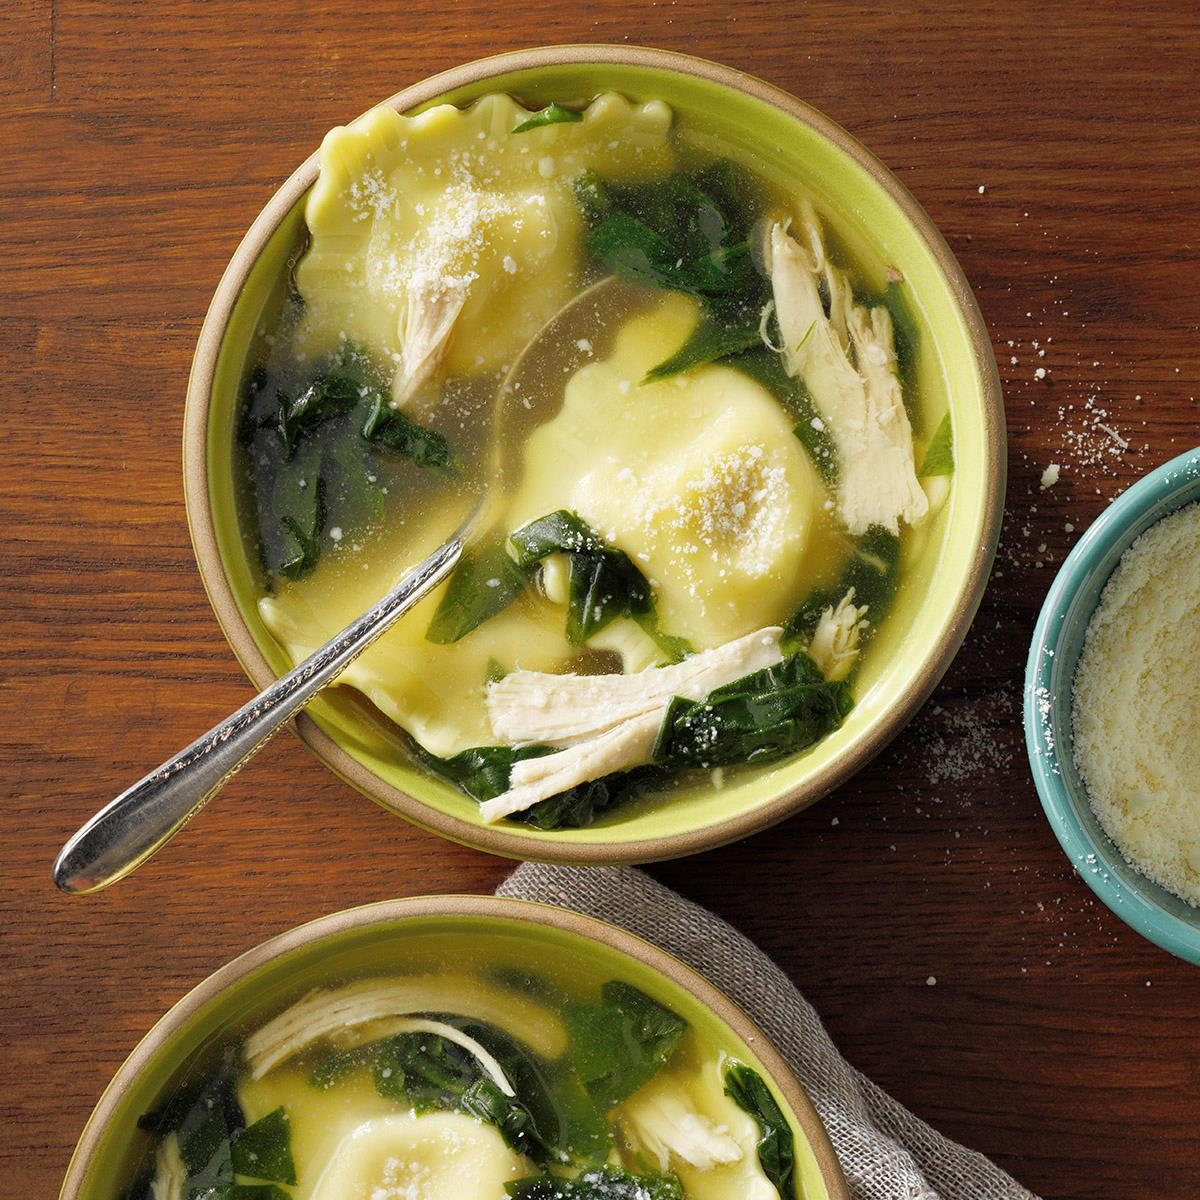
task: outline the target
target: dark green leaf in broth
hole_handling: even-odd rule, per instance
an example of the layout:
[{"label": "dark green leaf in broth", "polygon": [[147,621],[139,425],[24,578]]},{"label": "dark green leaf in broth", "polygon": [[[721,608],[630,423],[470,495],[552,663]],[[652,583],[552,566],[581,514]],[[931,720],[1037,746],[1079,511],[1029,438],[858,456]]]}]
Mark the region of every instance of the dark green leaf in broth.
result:
[{"label": "dark green leaf in broth", "polygon": [[435,1018],[471,1035],[493,1053],[517,1095],[508,1097],[489,1076],[472,1053],[445,1037],[430,1033],[401,1033],[387,1040],[379,1050],[374,1067],[375,1089],[386,1098],[397,1100],[417,1111],[448,1110],[462,1111],[497,1127],[508,1146],[537,1162],[566,1161],[569,1156],[558,1140],[564,1134],[538,1058],[519,1043],[491,1026],[447,1014],[435,1014]]},{"label": "dark green leaf in broth", "polygon": [[673,1055],[688,1028],[684,1020],[633,986],[617,981],[611,981],[602,986],[600,1003],[576,1003],[567,1007],[566,1016],[571,1056],[580,1079],[596,1104],[606,1109],[626,1098],[657,1074]]},{"label": "dark green leaf in broth", "polygon": [[386,1041],[380,1049],[374,1065],[375,1088],[381,1096],[405,1102],[418,1111],[455,1108],[465,1090],[481,1076],[478,1062],[467,1050],[437,1034],[423,1033],[399,1033]]},{"label": "dark green leaf in broth", "polygon": [[840,725],[853,704],[847,683],[826,681],[814,663],[800,650],[774,665],[714,690],[703,701],[695,702],[677,697],[669,705],[654,751],[654,762],[675,767],[712,767],[742,763],[768,763],[808,747]]},{"label": "dark green leaf in broth", "polygon": [[294,1185],[296,1181],[295,1167],[290,1147],[291,1136],[290,1125],[285,1109],[281,1106],[242,1130],[232,1141],[232,1162],[235,1173],[252,1178]]},{"label": "dark green leaf in broth", "polygon": [[467,749],[449,758],[439,758],[424,752],[421,756],[431,767],[457,784],[473,798],[481,802],[492,799],[508,790],[512,764],[527,758],[538,757],[554,752],[553,747],[543,746],[512,747],[508,746],[485,746]]},{"label": "dark green leaf in broth", "polygon": [[953,433],[950,412],[946,412],[938,426],[924,454],[919,473],[920,477],[953,475],[954,469]]},{"label": "dark green leaf in broth", "polygon": [[685,1200],[682,1186],[676,1176],[658,1173],[636,1175],[613,1165],[583,1171],[573,1179],[545,1176],[532,1177],[505,1184],[506,1191],[513,1200]]},{"label": "dark green leaf in broth", "polygon": [[537,1161],[545,1161],[548,1156],[538,1137],[532,1118],[524,1105],[505,1095],[491,1080],[480,1077],[463,1092],[458,1108],[480,1121],[494,1125],[510,1148]]},{"label": "dark green leaf in broth", "polygon": [[402,412],[392,407],[382,392],[375,392],[371,397],[361,429],[362,437],[372,443],[401,454],[423,467],[453,469],[455,465],[449,443],[443,435],[414,421]]},{"label": "dark green leaf in broth", "polygon": [[901,382],[905,406],[915,433],[920,434],[920,413],[914,402],[917,379],[917,362],[920,345],[920,333],[904,285],[892,279],[887,285],[879,302],[886,307],[891,317],[893,332],[893,344],[897,360],[897,372]]},{"label": "dark green leaf in broth", "polygon": [[653,768],[637,768],[630,771],[613,773],[596,780],[585,782],[540,802],[523,811],[512,814],[511,820],[542,830],[585,827],[606,811],[643,793],[662,782],[661,773]]},{"label": "dark green leaf in broth", "polygon": [[497,682],[504,678],[509,672],[507,668],[497,659],[493,657],[489,657],[485,669],[485,683],[492,683]]},{"label": "dark green leaf in broth", "polygon": [[552,102],[513,128],[513,134],[519,134],[545,126],[566,123],[577,123],[583,121],[583,113],[563,107],[556,102]]},{"label": "dark green leaf in broth", "polygon": [[613,1141],[604,1114],[598,1112],[576,1077],[568,1060],[550,1061],[542,1058],[516,1039],[492,1025],[448,1015],[440,1017],[477,1040],[495,1057],[512,1086],[530,1123],[523,1122],[519,1115],[507,1118],[514,1131],[523,1129],[534,1147],[535,1161],[558,1160],[601,1162],[607,1157]]},{"label": "dark green leaf in broth", "polygon": [[527,570],[552,554],[563,553],[570,557],[566,638],[572,644],[581,645],[618,617],[641,617],[653,611],[653,600],[648,582],[624,552],[609,546],[577,515],[566,510],[559,510],[527,524],[511,534],[509,540],[517,564]]},{"label": "dark green leaf in broth", "polygon": [[652,600],[648,581],[622,551],[610,550],[599,554],[577,554],[572,556],[569,571],[569,599],[566,632],[567,642],[580,646],[616,619],[625,616],[634,617],[651,612]]},{"label": "dark green leaf in broth", "polygon": [[335,514],[339,527],[359,530],[380,524],[384,514],[384,494],[378,482],[377,469],[371,459],[369,449],[357,438],[331,438],[325,445],[322,461],[323,495],[331,523]]},{"label": "dark green leaf in broth", "polygon": [[604,219],[589,235],[588,247],[612,273],[630,282],[664,290],[692,290],[681,286],[682,278],[674,264],[678,258],[666,239],[629,214],[618,212]]},{"label": "dark green leaf in broth", "polygon": [[514,552],[514,560],[522,567],[532,567],[553,553],[566,553],[599,552],[605,548],[604,544],[581,518],[567,510],[559,510],[528,523],[509,536]]},{"label": "dark green leaf in broth", "polygon": [[138,1124],[161,1138],[173,1133],[177,1136],[181,1159],[187,1174],[188,1195],[202,1193],[234,1180],[230,1142],[245,1126],[245,1119],[236,1095],[236,1073],[233,1055],[228,1055],[214,1074],[202,1082],[185,1087],[176,1092],[163,1107],[140,1118]]},{"label": "dark green leaf in broth", "polygon": [[730,170],[713,167],[692,178],[679,173],[645,184],[619,187],[604,185],[591,175],[575,187],[590,230],[588,246],[611,272],[644,286],[687,292],[703,299],[738,302],[745,308],[760,311],[766,295],[766,282],[753,265],[749,250],[749,209],[730,192]]},{"label": "dark green leaf in broth", "polygon": [[734,355],[761,344],[759,313],[752,312],[745,315],[740,322],[728,324],[707,313],[702,316],[696,327],[679,349],[648,372],[641,382],[647,383],[666,378]]},{"label": "dark green leaf in broth", "polygon": [[332,419],[352,411],[361,400],[360,386],[346,375],[319,375],[293,399],[281,394],[279,398],[278,431],[288,457],[295,452],[302,435]]},{"label": "dark green leaf in broth", "polygon": [[301,578],[313,570],[320,558],[320,538],[325,526],[326,512],[324,500],[325,481],[322,475],[323,450],[316,442],[306,442],[293,457],[281,463],[272,488],[271,509],[278,524],[279,543],[268,549],[268,568],[293,580]]},{"label": "dark green leaf in broth", "polygon": [[899,537],[881,526],[871,526],[856,543],[838,580],[831,586],[814,590],[802,603],[785,625],[784,641],[786,645],[811,637],[825,608],[834,607],[854,588],[854,604],[868,608],[865,636],[869,637],[889,611],[899,583],[901,547]]},{"label": "dark green leaf in broth", "polygon": [[258,365],[249,372],[242,386],[238,423],[238,441],[244,445],[249,445],[259,430],[273,425],[279,408],[271,387],[270,378],[264,366]]},{"label": "dark green leaf in broth", "polygon": [[426,632],[426,639],[437,644],[450,644],[458,641],[487,620],[504,610],[522,594],[532,581],[532,569],[522,567],[510,555],[504,542],[500,541],[465,556],[453,573]]},{"label": "dark green leaf in broth", "polygon": [[760,1075],[744,1064],[732,1061],[724,1072],[725,1092],[740,1108],[754,1119],[759,1129],[757,1148],[760,1165],[782,1200],[792,1200],[794,1193],[795,1146],[792,1130],[770,1090]]}]

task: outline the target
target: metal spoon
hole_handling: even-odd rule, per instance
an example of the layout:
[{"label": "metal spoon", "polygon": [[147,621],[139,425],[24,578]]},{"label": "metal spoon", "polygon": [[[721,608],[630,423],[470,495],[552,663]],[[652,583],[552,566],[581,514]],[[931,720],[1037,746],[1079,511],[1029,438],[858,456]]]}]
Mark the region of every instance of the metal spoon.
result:
[{"label": "metal spoon", "polygon": [[455,568],[470,541],[488,526],[510,481],[512,450],[534,426],[548,419],[555,395],[561,400],[561,382],[549,387],[544,361],[565,346],[566,373],[598,349],[614,323],[608,319],[646,301],[647,293],[610,278],[588,288],[557,313],[525,348],[501,384],[494,407],[491,473],[484,496],[452,537],[411,570],[376,605],[255,698],[110,802],[70,838],[54,863],[53,878],[59,889],[72,894],[93,893],[113,884],[149,859],[217,794],[271,736],[337,676],[400,617],[410,610]]}]

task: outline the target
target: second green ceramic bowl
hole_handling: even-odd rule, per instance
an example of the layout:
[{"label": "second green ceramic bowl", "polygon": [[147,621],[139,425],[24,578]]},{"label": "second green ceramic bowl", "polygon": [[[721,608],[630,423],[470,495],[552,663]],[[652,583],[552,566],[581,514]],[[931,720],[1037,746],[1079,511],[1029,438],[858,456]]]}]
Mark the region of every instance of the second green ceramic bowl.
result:
[{"label": "second green ceramic bowl", "polygon": [[807,1200],[851,1200],[834,1151],[813,1107],[781,1057],[747,1016],[708,982],[663,951],[622,930],[577,913],[530,902],[475,896],[437,896],[382,902],[333,914],[282,934],[228,963],[179,1001],[144,1038],[116,1074],[87,1123],[65,1177],[59,1200],[116,1200],[131,1181],[148,1147],[148,1136],[137,1129],[137,1117],[158,1107],[197,1058],[231,1035],[249,1030],[310,989],[358,975],[410,970],[413,960],[446,953],[447,940],[466,938],[486,952],[523,960],[532,953],[553,963],[556,972],[606,976],[632,984],[684,1017],[704,1044],[717,1046],[762,1074],[788,1119],[796,1140],[797,1195]]},{"label": "second green ceramic bowl", "polygon": [[[518,52],[473,63],[417,84],[386,102],[404,113],[442,102],[464,105],[494,90],[511,93],[532,107],[615,89],[636,100],[664,99],[684,121],[700,124],[764,173],[791,181],[811,195],[839,238],[865,260],[898,268],[910,286],[919,346],[920,385],[936,412],[950,407],[957,467],[948,501],[918,535],[928,539],[875,642],[859,680],[856,706],[842,727],[809,751],[772,767],[734,773],[723,789],[696,786],[673,792],[669,801],[613,812],[585,829],[543,832],[515,824],[485,825],[473,800],[411,762],[386,724],[346,690],[328,689],[297,724],[306,743],[338,775],[390,810],[444,836],[513,858],[580,863],[638,862],[693,853],[746,836],[817,800],[859,769],[905,725],[936,684],[961,644],[984,589],[997,541],[1005,484],[1005,424],[999,382],[986,329],[962,272],[929,218],[886,168],[833,122],[800,101],[754,78],[707,62],[661,51],[612,46],[568,46]],[[190,379],[185,427],[185,488],[192,535],[204,583],[226,636],[256,687],[263,688],[292,665],[258,617],[255,571],[241,539],[234,505],[233,464],[236,402],[251,336],[303,222],[303,201],[319,170],[315,154],[286,182],[256,220],[224,274],[203,328]]]}]

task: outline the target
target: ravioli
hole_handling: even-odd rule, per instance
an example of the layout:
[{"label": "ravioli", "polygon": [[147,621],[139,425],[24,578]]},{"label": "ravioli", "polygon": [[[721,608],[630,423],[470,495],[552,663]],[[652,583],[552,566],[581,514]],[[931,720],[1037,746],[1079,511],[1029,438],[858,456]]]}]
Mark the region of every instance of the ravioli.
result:
[{"label": "ravioli", "polygon": [[489,95],[465,110],[443,104],[409,118],[384,105],[327,134],[321,146],[321,171],[305,205],[311,244],[296,268],[295,281],[306,307],[295,340],[303,353],[319,357],[345,341],[363,347],[380,360],[400,365],[409,342],[449,319],[444,369],[456,378],[489,375],[508,362],[579,287],[582,262],[582,221],[571,182],[585,168],[623,182],[645,178],[671,169],[671,110],[658,100],[638,105],[608,92],[591,102],[578,121],[513,134],[529,113],[506,95]]},{"label": "ravioli", "polygon": [[661,627],[703,649],[714,648],[754,630],[783,622],[794,604],[810,533],[825,497],[821,484],[785,413],[766,390],[734,368],[713,365],[653,383],[640,383],[648,371],[686,340],[697,322],[697,305],[684,295],[670,294],[623,326],[611,356],[581,368],[567,384],[561,413],[528,438],[523,483],[514,500],[510,522],[513,528],[556,508],[570,508],[636,563],[652,584]]},{"label": "ravioli", "polygon": [[504,1185],[529,1173],[523,1159],[507,1148],[498,1130],[462,1113],[432,1113],[421,1115],[404,1114],[378,1117],[355,1128],[343,1138],[310,1195],[312,1200],[374,1200],[378,1197],[419,1197],[423,1200],[461,1200],[466,1195],[503,1197]]}]

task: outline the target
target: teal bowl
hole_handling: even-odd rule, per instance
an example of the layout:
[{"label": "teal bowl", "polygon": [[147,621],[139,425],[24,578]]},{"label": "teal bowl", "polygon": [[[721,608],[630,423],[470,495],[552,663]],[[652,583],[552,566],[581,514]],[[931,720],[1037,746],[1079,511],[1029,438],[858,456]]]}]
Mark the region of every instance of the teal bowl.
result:
[{"label": "teal bowl", "polygon": [[1162,518],[1200,498],[1200,451],[1200,447],[1177,457],[1138,481],[1102,513],[1064,561],[1045,601],[1034,631],[1026,670],[1024,709],[1026,742],[1033,776],[1045,813],[1063,849],[1083,879],[1112,911],[1147,939],[1187,961],[1200,964],[1200,911],[1145,877],[1128,863],[1103,829],[1091,807],[1074,759],[1071,702],[1073,680],[1087,627],[1106,582],[1120,558],[1137,537]]}]

